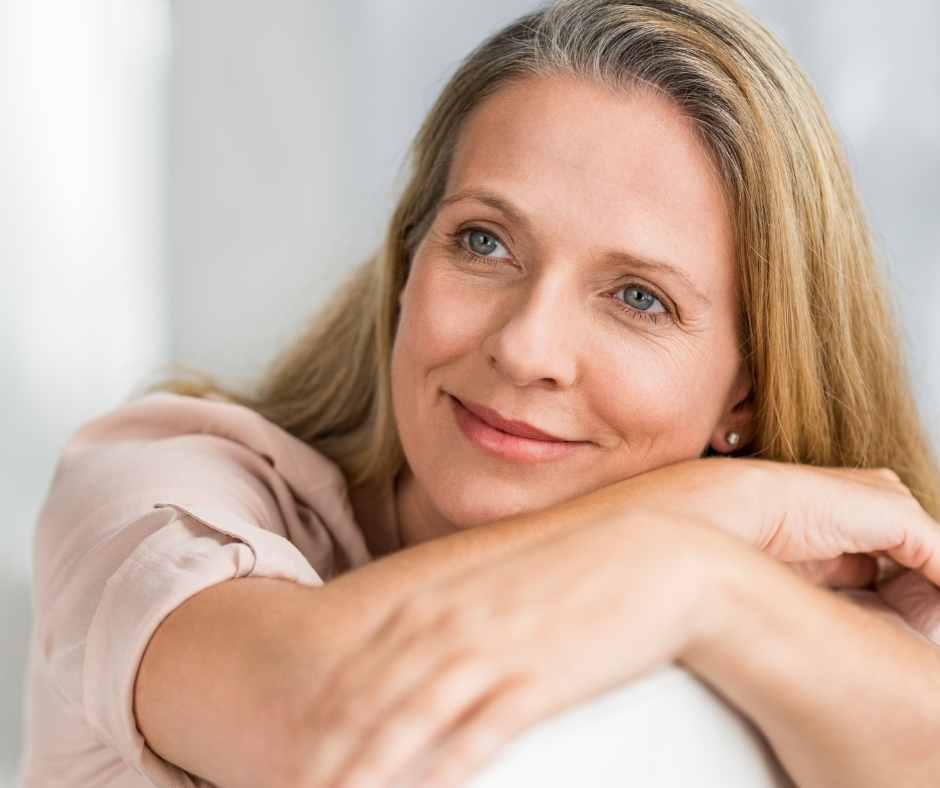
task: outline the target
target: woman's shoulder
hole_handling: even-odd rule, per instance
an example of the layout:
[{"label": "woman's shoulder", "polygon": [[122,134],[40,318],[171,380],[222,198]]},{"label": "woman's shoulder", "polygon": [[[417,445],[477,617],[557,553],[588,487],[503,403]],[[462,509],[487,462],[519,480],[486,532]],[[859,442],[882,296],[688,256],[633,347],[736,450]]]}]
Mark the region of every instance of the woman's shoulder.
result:
[{"label": "woman's shoulder", "polygon": [[323,454],[247,406],[217,397],[195,397],[159,391],[126,401],[80,425],[71,435],[62,452],[62,458],[66,459],[96,449],[101,450],[122,445],[163,442],[190,448],[205,441],[228,441],[257,456],[279,472],[301,497],[306,493],[323,489],[345,490],[346,480],[340,468]]},{"label": "woman's shoulder", "polygon": [[200,511],[225,512],[287,538],[316,566],[323,566],[329,553],[342,565],[355,566],[370,560],[361,531],[354,518],[344,474],[328,457],[245,405],[220,399],[195,397],[160,391],[128,400],[80,425],[70,436],[59,458],[42,514],[66,526],[77,517],[116,511],[124,518],[167,502],[181,505],[196,516]]},{"label": "woman's shoulder", "polygon": [[89,745],[80,759],[59,737],[37,727],[32,736],[28,768],[63,776],[56,784],[78,784],[74,778],[91,752],[116,773],[124,762],[161,785],[180,784],[183,778],[148,750],[133,721],[133,686],[142,655],[160,622],[187,600],[212,585],[243,577],[275,578],[315,587],[371,559],[349,504],[342,472],[326,457],[250,409],[231,402],[158,392],[127,401],[82,424],[68,439],[34,526],[32,592],[34,621],[33,676],[27,699],[35,719],[67,720],[56,731]]}]

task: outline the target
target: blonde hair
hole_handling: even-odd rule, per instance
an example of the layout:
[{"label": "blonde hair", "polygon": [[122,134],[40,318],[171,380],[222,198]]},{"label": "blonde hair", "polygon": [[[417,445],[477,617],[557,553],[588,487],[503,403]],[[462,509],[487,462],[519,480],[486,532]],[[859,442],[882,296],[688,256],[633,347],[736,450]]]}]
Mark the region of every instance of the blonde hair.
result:
[{"label": "blonde hair", "polygon": [[940,475],[916,409],[894,319],[888,305],[869,230],[840,144],[808,79],[776,39],[737,5],[716,0],[561,0],[522,17],[489,37],[467,56],[439,96],[412,143],[410,176],[391,218],[382,247],[358,268],[329,304],[267,369],[252,393],[237,393],[196,372],[189,380],[174,378],[146,388],[196,396],[215,394],[253,409],[338,463],[352,486],[391,480],[405,463],[392,412],[389,367],[397,320],[397,302],[414,251],[433,220],[463,120],[486,97],[510,82],[533,76],[573,75],[621,90],[652,89],[668,96],[690,119],[731,200],[739,277],[743,348],[752,379],[756,410],[753,439],[736,452],[779,461],[828,466],[893,468],[930,514],[940,519]]}]

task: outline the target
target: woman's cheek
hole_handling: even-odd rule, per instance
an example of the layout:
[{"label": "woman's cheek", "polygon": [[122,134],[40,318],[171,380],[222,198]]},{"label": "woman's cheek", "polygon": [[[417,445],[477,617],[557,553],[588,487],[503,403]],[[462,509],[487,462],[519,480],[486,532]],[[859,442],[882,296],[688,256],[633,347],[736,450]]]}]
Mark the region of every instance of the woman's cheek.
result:
[{"label": "woman's cheek", "polygon": [[601,382],[592,392],[592,400],[602,419],[634,446],[654,447],[671,452],[678,437],[694,436],[693,444],[699,442],[699,421],[707,416],[701,388],[688,358],[683,359],[671,348],[660,342],[650,341],[648,337],[627,334],[613,347],[609,346],[593,357],[590,379]]},{"label": "woman's cheek", "polygon": [[673,413],[685,396],[688,381],[684,379],[687,369],[673,357],[671,350],[662,343],[641,335],[627,335],[619,343],[615,351],[606,353],[608,376],[611,382],[610,388],[616,399],[627,403],[642,404],[645,411],[650,409]]},{"label": "woman's cheek", "polygon": [[456,358],[479,348],[485,337],[496,298],[491,289],[471,286],[462,277],[442,274],[428,276],[420,284],[413,304],[417,322],[417,338],[423,352],[440,363]]}]

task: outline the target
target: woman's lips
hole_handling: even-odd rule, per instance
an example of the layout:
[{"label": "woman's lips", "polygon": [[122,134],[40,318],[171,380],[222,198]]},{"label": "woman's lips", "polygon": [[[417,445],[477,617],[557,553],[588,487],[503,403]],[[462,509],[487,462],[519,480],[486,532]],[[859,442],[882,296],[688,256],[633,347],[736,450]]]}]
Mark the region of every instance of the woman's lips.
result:
[{"label": "woman's lips", "polygon": [[531,438],[509,433],[492,426],[465,407],[460,400],[448,395],[452,405],[457,423],[464,435],[475,445],[490,453],[505,459],[521,462],[538,462],[552,460],[567,456],[589,444],[585,442],[576,442],[553,439]]},{"label": "woman's lips", "polygon": [[538,429],[527,423],[503,418],[498,412],[472,401],[458,400],[461,405],[481,420],[500,431],[521,437],[537,440],[567,442],[562,438]]}]

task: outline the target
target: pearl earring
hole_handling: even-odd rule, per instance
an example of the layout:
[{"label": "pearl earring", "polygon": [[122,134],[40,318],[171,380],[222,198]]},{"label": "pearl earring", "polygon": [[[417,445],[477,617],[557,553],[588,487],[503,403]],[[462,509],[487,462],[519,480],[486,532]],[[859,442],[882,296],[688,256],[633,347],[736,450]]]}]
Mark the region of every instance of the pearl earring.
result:
[{"label": "pearl earring", "polygon": [[728,433],[726,437],[726,441],[732,446],[737,446],[740,440],[740,436],[739,433],[733,431]]}]

